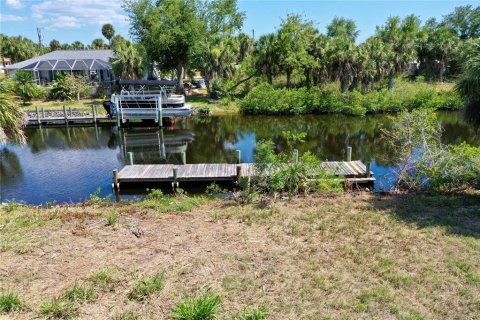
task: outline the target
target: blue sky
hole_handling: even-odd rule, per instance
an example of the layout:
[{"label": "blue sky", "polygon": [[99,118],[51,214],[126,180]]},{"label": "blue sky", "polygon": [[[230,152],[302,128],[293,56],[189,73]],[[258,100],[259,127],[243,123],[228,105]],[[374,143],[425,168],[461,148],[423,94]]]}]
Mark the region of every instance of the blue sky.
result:
[{"label": "blue sky", "polygon": [[[327,24],[336,16],[343,17],[355,20],[360,31],[359,41],[362,41],[375,32],[375,26],[380,25],[390,16],[395,15],[405,16],[412,13],[418,16],[424,21],[432,16],[438,19],[452,11],[454,7],[469,4],[476,6],[480,5],[480,1],[381,1],[268,1],[239,0],[238,4],[240,9],[246,13],[246,18],[244,24],[244,31],[250,34],[254,28],[256,37],[262,34],[274,31],[281,21],[289,13],[299,13],[314,21],[318,29],[324,33]],[[95,38],[102,37],[100,30],[103,23],[112,23],[119,34],[128,37],[128,20],[121,6],[122,1],[110,0],[0,0],[0,19],[1,27],[0,32],[9,35],[21,35],[37,41],[36,27],[42,28],[46,45],[53,39],[70,43],[76,40],[89,43]]]}]

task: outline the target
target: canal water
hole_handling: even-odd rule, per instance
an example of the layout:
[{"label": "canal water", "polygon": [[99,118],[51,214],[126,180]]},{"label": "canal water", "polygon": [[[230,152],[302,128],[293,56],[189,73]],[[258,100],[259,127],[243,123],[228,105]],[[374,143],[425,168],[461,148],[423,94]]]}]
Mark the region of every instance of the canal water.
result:
[{"label": "canal water", "polygon": [[[371,161],[377,182],[376,189],[390,189],[395,178],[393,171],[396,164],[389,159],[387,141],[382,138],[382,131],[390,128],[395,119],[393,115],[378,115],[362,117],[351,117],[339,115],[316,115],[285,117],[227,115],[204,118],[189,118],[162,129],[152,128],[118,129],[114,127],[83,127],[26,129],[27,145],[21,146],[14,145],[0,146],[1,192],[1,201],[15,200],[33,204],[39,204],[56,200],[58,204],[85,200],[100,187],[100,196],[111,194],[112,170],[116,168],[120,169],[126,164],[126,152],[133,152],[135,164],[181,163],[181,152],[186,152],[187,163],[235,163],[237,150],[241,150],[242,162],[253,162],[256,143],[261,140],[272,139],[280,151],[286,149],[286,142],[282,135],[284,131],[308,133],[304,143],[299,146],[300,153],[308,150],[323,160],[345,160],[345,147],[353,146],[352,160]],[[461,112],[439,112],[438,117],[444,129],[442,139],[445,144],[457,144],[465,141],[472,145],[480,146],[480,131],[464,121]]]}]

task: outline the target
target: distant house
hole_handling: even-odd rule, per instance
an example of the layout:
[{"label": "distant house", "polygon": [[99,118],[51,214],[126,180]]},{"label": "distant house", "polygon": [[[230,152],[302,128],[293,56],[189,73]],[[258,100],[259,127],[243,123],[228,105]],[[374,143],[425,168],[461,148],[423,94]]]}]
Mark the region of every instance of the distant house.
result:
[{"label": "distant house", "polygon": [[111,66],[110,60],[114,55],[112,50],[58,50],[20,62],[6,66],[5,69],[9,74],[13,74],[19,70],[32,71],[35,81],[39,84],[44,85],[52,82],[55,78],[55,73],[60,72],[74,74],[82,74],[93,82],[101,82],[109,85],[115,78]]},{"label": "distant house", "polygon": [[11,60],[12,59],[1,56],[0,57],[0,62],[1,60],[0,69],[0,74],[4,74],[5,72],[5,67],[11,65]]}]

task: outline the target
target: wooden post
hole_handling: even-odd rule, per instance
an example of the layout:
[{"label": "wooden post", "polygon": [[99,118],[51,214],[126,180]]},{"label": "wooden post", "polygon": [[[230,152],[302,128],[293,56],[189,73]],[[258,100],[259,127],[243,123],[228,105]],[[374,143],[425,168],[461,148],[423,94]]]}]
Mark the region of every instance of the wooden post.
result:
[{"label": "wooden post", "polygon": [[294,149],[293,152],[293,161],[294,163],[298,163],[299,158],[299,154],[298,149]]},{"label": "wooden post", "polygon": [[173,177],[172,188],[175,189],[175,187],[178,187],[178,168],[174,168],[173,171]]},{"label": "wooden post", "polygon": [[113,171],[114,189],[119,189],[118,173],[118,169],[114,169]]},{"label": "wooden post", "polygon": [[241,150],[236,150],[237,156],[237,162],[238,164],[241,163]]},{"label": "wooden post", "polygon": [[133,159],[133,152],[128,152],[127,155],[128,155],[127,162],[129,165],[133,165],[134,164]]},{"label": "wooden post", "polygon": [[236,177],[237,183],[239,182],[242,176],[242,167],[241,165],[237,165],[236,170]]},{"label": "wooden post", "polygon": [[182,165],[185,165],[186,163],[186,152],[181,152],[181,159]]},{"label": "wooden post", "polygon": [[39,110],[37,106],[35,107],[36,109],[37,121],[39,126],[41,126],[41,123]]},{"label": "wooden post", "polygon": [[119,97],[117,97],[113,100],[115,101],[116,113],[117,127],[120,128],[121,126],[121,111],[120,113],[121,106],[121,102]]},{"label": "wooden post", "polygon": [[366,161],[366,177],[369,178],[371,177],[371,164],[369,160],[367,163]]},{"label": "wooden post", "polygon": [[352,147],[348,146],[346,149],[346,155],[347,161],[350,161],[348,162],[352,161]]},{"label": "wooden post", "polygon": [[66,111],[66,107],[64,104],[63,108],[65,123],[67,126],[68,124],[68,116]]},{"label": "wooden post", "polygon": [[115,194],[116,200],[118,202],[122,201],[121,200],[119,190],[120,192],[120,186],[118,180],[118,171],[119,170],[115,169],[113,171],[113,179],[114,181],[112,185],[112,188]]},{"label": "wooden post", "polygon": [[69,106],[69,111],[70,117],[73,117],[73,113],[72,108],[73,107]]},{"label": "wooden post", "polygon": [[42,110],[42,118],[45,119],[45,111],[43,107]]},{"label": "wooden post", "polygon": [[96,119],[95,105],[92,104],[92,110],[93,118],[93,122],[95,123],[97,122]]}]

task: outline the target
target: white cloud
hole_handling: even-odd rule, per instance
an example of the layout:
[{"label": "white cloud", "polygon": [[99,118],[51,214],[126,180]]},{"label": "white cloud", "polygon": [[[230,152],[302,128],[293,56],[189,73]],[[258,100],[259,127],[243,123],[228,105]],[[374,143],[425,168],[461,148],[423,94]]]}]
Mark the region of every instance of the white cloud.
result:
[{"label": "white cloud", "polygon": [[0,14],[0,21],[3,22],[11,22],[22,21],[26,20],[26,18],[21,16],[9,14]]},{"label": "white cloud", "polygon": [[6,0],[6,2],[7,6],[13,9],[19,9],[23,7],[23,5],[21,1],[19,0]]},{"label": "white cloud", "polygon": [[100,26],[106,23],[110,23],[116,26],[124,26],[128,24],[127,17],[122,10],[120,1],[112,0],[48,0],[41,3],[32,5],[31,9],[33,18],[47,28],[56,30],[66,28],[79,28],[83,26],[89,26],[96,25]]}]

